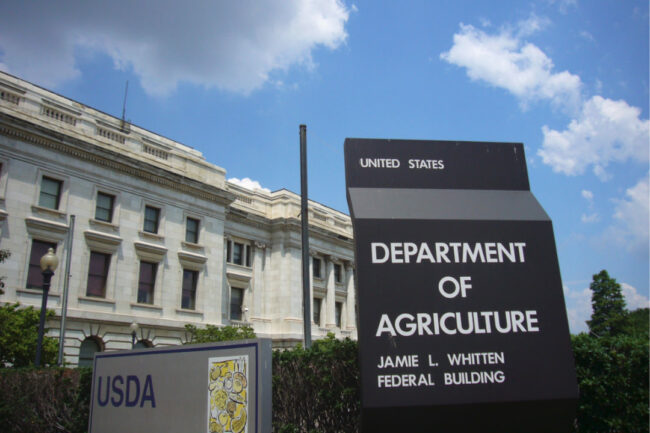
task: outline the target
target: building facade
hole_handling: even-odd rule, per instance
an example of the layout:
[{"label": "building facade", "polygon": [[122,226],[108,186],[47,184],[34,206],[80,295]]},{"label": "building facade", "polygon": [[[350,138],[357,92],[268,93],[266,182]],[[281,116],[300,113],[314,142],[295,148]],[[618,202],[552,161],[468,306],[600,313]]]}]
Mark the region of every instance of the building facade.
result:
[{"label": "building facade", "polygon": [[[303,340],[303,331],[300,196],[287,190],[274,191],[250,190],[226,180],[225,170],[205,160],[201,152],[4,73],[0,73],[0,247],[12,253],[0,267],[5,286],[0,302],[40,306],[42,295],[39,258],[53,247],[60,264],[53,277],[48,304],[57,317],[49,322],[50,335],[58,338],[65,286],[68,294],[64,354],[68,365],[86,364],[95,351],[131,349],[133,323],[137,324],[136,340],[139,346],[178,345],[189,339],[184,325],[252,326],[258,336],[272,338],[276,347],[291,346]],[[321,338],[331,331],[339,337],[356,338],[356,328],[352,228],[349,216],[312,201],[309,205],[312,308],[312,339]]]}]

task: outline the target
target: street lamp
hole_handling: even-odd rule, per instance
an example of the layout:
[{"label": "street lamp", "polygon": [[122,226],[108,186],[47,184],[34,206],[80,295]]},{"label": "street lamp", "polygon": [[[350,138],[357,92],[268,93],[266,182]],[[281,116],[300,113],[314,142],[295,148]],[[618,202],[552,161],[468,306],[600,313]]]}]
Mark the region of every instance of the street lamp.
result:
[{"label": "street lamp", "polygon": [[131,334],[132,338],[132,348],[135,348],[136,338],[137,331],[139,330],[139,326],[137,322],[133,321],[130,325]]},{"label": "street lamp", "polygon": [[40,259],[40,266],[42,270],[43,280],[42,293],[42,304],[40,314],[40,318],[36,351],[35,366],[39,367],[41,363],[42,344],[44,331],[48,296],[51,280],[58,265],[59,260],[55,254],[53,248],[49,248],[47,253]]}]

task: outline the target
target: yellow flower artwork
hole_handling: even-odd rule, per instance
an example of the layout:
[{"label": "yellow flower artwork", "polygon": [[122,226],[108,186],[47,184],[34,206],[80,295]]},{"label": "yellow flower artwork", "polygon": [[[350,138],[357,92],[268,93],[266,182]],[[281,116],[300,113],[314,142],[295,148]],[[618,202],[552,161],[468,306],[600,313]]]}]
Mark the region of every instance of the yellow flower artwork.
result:
[{"label": "yellow flower artwork", "polygon": [[243,355],[234,357],[217,357],[209,359],[208,378],[208,424],[207,433],[248,433],[248,356]]}]

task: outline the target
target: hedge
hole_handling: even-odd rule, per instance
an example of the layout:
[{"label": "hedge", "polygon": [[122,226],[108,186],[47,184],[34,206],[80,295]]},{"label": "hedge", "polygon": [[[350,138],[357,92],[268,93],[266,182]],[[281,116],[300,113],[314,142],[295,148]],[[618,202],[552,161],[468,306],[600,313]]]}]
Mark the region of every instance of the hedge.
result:
[{"label": "hedge", "polygon": [[0,369],[0,431],[8,433],[47,433],[51,432],[80,433],[87,431],[90,391],[92,379],[92,370],[88,368],[69,369],[59,368],[47,368],[41,369],[26,368],[22,369]]},{"label": "hedge", "polygon": [[[324,340],[316,341],[308,351],[300,347],[290,350],[273,352],[273,424],[275,433],[357,432],[359,428],[360,406],[357,343],[350,340],[336,340],[331,336]],[[572,338],[576,362],[576,369],[581,392],[578,410],[576,432],[583,433],[628,432],[648,432],[648,339],[625,337],[614,339],[600,339],[582,334]],[[81,433],[86,431],[91,378],[89,369],[66,369],[51,368],[47,369],[0,369],[0,432]]]}]

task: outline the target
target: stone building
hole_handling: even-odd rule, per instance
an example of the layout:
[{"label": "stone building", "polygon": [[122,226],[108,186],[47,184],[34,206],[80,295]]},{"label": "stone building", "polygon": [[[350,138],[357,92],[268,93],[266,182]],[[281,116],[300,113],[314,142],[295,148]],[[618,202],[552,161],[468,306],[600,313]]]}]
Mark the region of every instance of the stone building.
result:
[{"label": "stone building", "polygon": [[[226,180],[225,170],[209,162],[198,151],[7,74],[0,72],[0,248],[11,251],[11,257],[0,265],[6,286],[0,301],[40,307],[42,295],[39,259],[50,248],[54,248],[60,264],[53,277],[48,305],[57,315],[49,324],[51,336],[58,336],[65,285],[68,289],[65,355],[67,364],[87,363],[95,351],[129,349],[132,343],[131,323],[137,323],[137,346],[178,345],[188,340],[184,325],[251,325],[259,337],[272,338],[276,347],[294,345],[303,338],[300,196],[285,189],[272,192],[249,190]],[[356,338],[352,227],[348,216],[311,200],[309,204],[313,339],[332,331],[338,336]],[[68,251],[71,259],[66,279]]]}]

